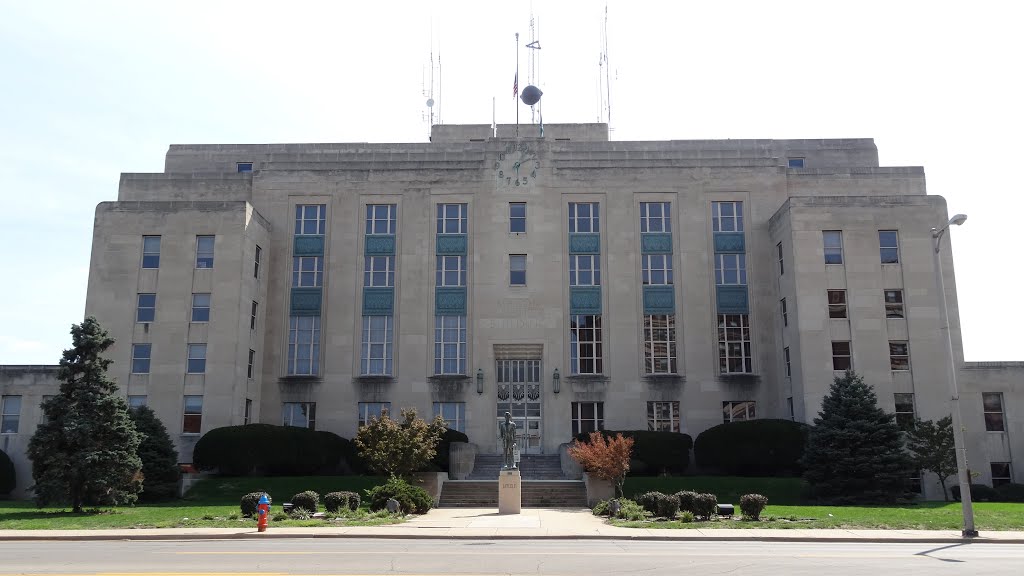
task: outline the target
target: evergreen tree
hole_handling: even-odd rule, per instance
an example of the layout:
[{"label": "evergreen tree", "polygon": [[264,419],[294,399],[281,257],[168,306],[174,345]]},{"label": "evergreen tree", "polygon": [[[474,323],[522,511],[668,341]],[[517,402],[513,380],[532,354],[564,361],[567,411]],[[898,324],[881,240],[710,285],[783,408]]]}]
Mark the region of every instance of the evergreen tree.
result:
[{"label": "evergreen tree", "polygon": [[115,394],[117,387],[105,374],[111,361],[101,356],[114,342],[100,326],[95,318],[89,317],[80,324],[72,326],[73,348],[64,351],[59,370],[60,392],[41,405],[47,421],[39,426],[29,443],[28,454],[32,462],[36,504],[41,507],[51,503],[71,504],[74,512],[81,512],[84,505],[105,505],[134,504],[142,487],[141,462],[137,453],[141,439],[130,417],[126,401]]},{"label": "evergreen tree", "polygon": [[836,377],[809,434],[807,447],[803,458],[804,476],[812,495],[819,500],[834,503],[889,502],[905,498],[908,480],[912,475],[913,466],[904,448],[901,433],[894,420],[894,415],[886,413],[877,406],[877,398],[872,388],[864,383],[863,378],[848,370],[843,377]]},{"label": "evergreen tree", "polygon": [[935,422],[916,420],[913,428],[907,430],[907,447],[911,454],[913,462],[917,469],[934,473],[938,476],[945,500],[950,500],[946,488],[946,483],[949,477],[957,473],[957,466],[952,421],[951,416],[947,416]]},{"label": "evergreen tree", "polygon": [[143,482],[143,490],[139,496],[141,500],[149,502],[172,499],[176,496],[179,476],[178,455],[168,434],[165,427],[152,409],[146,406],[139,406],[130,411],[131,417],[142,439],[137,452],[142,462]]}]

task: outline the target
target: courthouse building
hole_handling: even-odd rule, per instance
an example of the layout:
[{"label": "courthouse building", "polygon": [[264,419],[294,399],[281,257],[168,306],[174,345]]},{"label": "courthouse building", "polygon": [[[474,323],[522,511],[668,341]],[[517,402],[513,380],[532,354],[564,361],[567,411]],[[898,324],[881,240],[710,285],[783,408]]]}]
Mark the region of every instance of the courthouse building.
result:
[{"label": "courthouse building", "polygon": [[[175,438],[184,463],[200,435],[213,428],[256,422],[313,427],[351,437],[369,416],[410,406],[425,415],[440,414],[485,454],[498,451],[497,422],[506,411],[513,413],[525,452],[553,454],[575,433],[597,429],[653,429],[697,434],[722,422],[759,418],[814,419],[834,376],[852,367],[876,388],[881,406],[903,422],[949,414],[948,354],[934,272],[932,228],[944,226],[950,214],[942,197],[928,196],[921,167],[881,167],[872,139],[775,140],[609,141],[607,124],[547,125],[541,138],[534,126],[435,125],[429,144],[172,145],[161,174],[122,174],[117,199],[97,206],[86,309],[114,338],[112,374],[131,405],[151,405]],[[1024,364],[963,362],[953,264],[947,236],[941,255],[972,470],[987,484],[1024,479]],[[2,368],[4,442],[26,487],[28,467],[22,454],[54,369],[13,366]]]}]

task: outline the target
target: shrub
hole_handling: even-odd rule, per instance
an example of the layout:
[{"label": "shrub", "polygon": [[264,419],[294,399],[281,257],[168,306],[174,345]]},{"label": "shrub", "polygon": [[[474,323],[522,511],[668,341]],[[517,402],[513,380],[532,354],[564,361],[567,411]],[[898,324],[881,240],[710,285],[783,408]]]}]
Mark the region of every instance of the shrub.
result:
[{"label": "shrub", "polygon": [[429,423],[417,416],[416,410],[402,408],[398,420],[393,419],[384,411],[380,418],[372,417],[366,425],[360,427],[354,443],[370,469],[381,474],[406,476],[426,468],[435,456],[440,439],[446,429],[444,420],[438,415]]},{"label": "shrub", "polygon": [[774,419],[764,419],[732,422],[718,425],[708,429],[698,435],[694,445],[695,460],[698,466],[730,475],[745,476],[775,476],[800,474],[799,462],[803,455],[808,426],[788,420]]},{"label": "shrub", "polygon": [[367,490],[371,511],[386,509],[387,501],[390,497],[396,499],[399,503],[404,513],[424,514],[429,511],[433,504],[431,496],[422,488],[408,484],[405,480],[398,477],[392,477],[384,484]]},{"label": "shrub", "polygon": [[699,493],[692,491],[685,490],[676,493],[675,495],[680,504],[680,510],[695,513],[695,503]]},{"label": "shrub", "polygon": [[[630,463],[630,475],[652,475],[668,474],[679,475],[685,472],[689,464],[689,452],[693,445],[692,439],[689,435],[671,432],[639,430],[621,431],[602,431],[606,439],[621,433],[625,438],[633,438],[632,459],[643,464]],[[575,439],[585,443],[589,441],[589,433],[576,434]]]},{"label": "shrub", "polygon": [[293,506],[293,510],[301,508],[315,514],[318,510],[319,500],[319,495],[314,491],[304,491],[293,495],[291,502]]},{"label": "shrub", "polygon": [[327,512],[335,513],[340,511],[347,510],[355,511],[359,508],[361,501],[359,494],[355,492],[342,491],[340,492],[333,492],[329,493],[324,496],[324,505]]},{"label": "shrub", "polygon": [[610,511],[610,506],[611,500],[602,500],[597,503],[592,509],[592,513],[597,516],[608,516]]},{"label": "shrub", "polygon": [[716,495],[709,493],[700,493],[694,500],[694,508],[693,512],[695,516],[705,520],[710,520],[711,516],[714,515],[717,509],[717,499]]},{"label": "shrub", "polygon": [[[997,498],[997,492],[990,486],[982,484],[970,484],[971,494],[972,501],[991,501]],[[954,500],[959,501],[960,499],[960,487],[958,484],[951,487],[951,493]]]},{"label": "shrub", "polygon": [[13,463],[7,454],[2,450],[0,450],[0,495],[6,495],[11,493],[16,486],[16,472]]},{"label": "shrub", "polygon": [[438,442],[435,455],[431,462],[439,471],[448,472],[450,465],[450,455],[449,451],[451,443],[456,442],[469,443],[469,438],[465,433],[449,428],[444,431],[439,442]]},{"label": "shrub", "polygon": [[688,511],[681,511],[678,516],[679,521],[686,523],[691,523],[695,521],[695,516],[692,512]]},{"label": "shrub", "polygon": [[1007,502],[1024,502],[1024,484],[1014,483],[1005,484],[995,488],[996,498],[998,501]]},{"label": "shrub", "polygon": [[[251,517],[256,515],[258,507],[259,501],[264,492],[255,492],[244,495],[241,499],[240,507],[242,516],[245,517]],[[268,501],[272,501],[270,495],[267,495]]]},{"label": "shrub", "polygon": [[680,508],[679,500],[677,496],[664,494],[660,492],[648,492],[637,498],[637,502],[648,512],[657,517],[674,518]]},{"label": "shrub", "polygon": [[298,520],[307,520],[311,519],[313,513],[310,511],[302,507],[296,507],[291,510],[289,515],[291,519]]},{"label": "shrub", "polygon": [[605,437],[599,431],[593,431],[586,443],[575,439],[568,449],[569,456],[578,463],[586,472],[604,480],[613,482],[616,496],[622,496],[624,479],[630,467],[630,455],[632,450],[633,442],[632,438],[625,438],[620,433],[613,437]]},{"label": "shrub", "polygon": [[343,458],[354,451],[349,441],[330,432],[310,430],[306,428],[263,424],[249,424],[217,428],[209,431],[200,438],[193,451],[193,464],[200,470],[216,470],[223,475],[245,475],[255,471],[270,475],[312,475],[326,473],[336,473]]},{"label": "shrub", "polygon": [[760,494],[747,494],[740,497],[740,508],[744,518],[752,520],[759,520],[761,513],[767,505],[768,499],[764,496]]},{"label": "shrub", "polygon": [[632,500],[626,499],[620,499],[620,508],[616,518],[621,519],[635,521],[644,520],[646,516],[645,511],[640,505]]}]

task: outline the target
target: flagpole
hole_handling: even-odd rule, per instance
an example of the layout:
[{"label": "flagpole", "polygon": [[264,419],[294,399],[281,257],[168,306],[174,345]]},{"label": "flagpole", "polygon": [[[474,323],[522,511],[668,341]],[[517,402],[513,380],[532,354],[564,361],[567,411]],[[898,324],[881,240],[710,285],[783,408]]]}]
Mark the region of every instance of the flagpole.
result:
[{"label": "flagpole", "polygon": [[[519,58],[519,51],[518,53],[519,45],[518,43],[519,39],[519,34],[517,31],[515,34],[516,48],[516,87],[518,87]],[[519,137],[519,110],[518,103],[516,100],[516,134],[517,140]],[[514,99],[518,100],[518,93],[516,92]]]}]

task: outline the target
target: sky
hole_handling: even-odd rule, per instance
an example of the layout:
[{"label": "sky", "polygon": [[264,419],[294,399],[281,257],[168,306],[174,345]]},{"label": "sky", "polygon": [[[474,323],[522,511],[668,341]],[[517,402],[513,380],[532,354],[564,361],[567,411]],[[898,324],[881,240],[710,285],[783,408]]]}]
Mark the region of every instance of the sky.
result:
[{"label": "sky", "polygon": [[[69,327],[83,317],[95,205],[116,198],[120,172],[160,172],[169,144],[297,142],[424,142],[429,132],[424,91],[432,51],[441,68],[433,87],[443,123],[514,123],[515,32],[527,42],[532,11],[541,43],[539,79],[546,123],[595,122],[599,116],[598,81],[605,3],[593,1],[435,2],[82,1],[0,0],[0,364],[54,364],[70,344]],[[966,360],[1024,360],[1024,351],[1015,343],[1024,312],[1010,297],[1022,280],[1019,265],[1010,257],[1020,244],[1016,222],[1024,211],[1019,142],[1024,136],[1022,3],[1006,1],[765,2],[608,0],[607,33],[612,140],[874,137],[882,166],[924,166],[929,194],[945,196],[950,213],[968,213],[968,222],[952,234]],[[520,87],[528,81],[527,49],[521,50]]]}]

